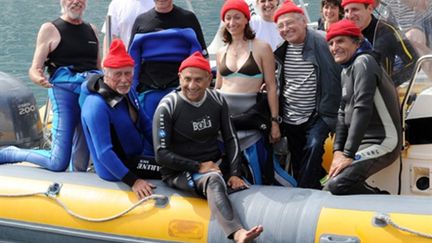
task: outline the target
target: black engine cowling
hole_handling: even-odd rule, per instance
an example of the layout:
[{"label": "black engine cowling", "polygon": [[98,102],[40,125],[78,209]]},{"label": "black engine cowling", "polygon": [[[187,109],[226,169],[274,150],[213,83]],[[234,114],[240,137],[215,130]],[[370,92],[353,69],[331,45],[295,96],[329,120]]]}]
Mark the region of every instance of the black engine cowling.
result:
[{"label": "black engine cowling", "polygon": [[3,72],[0,72],[0,146],[9,145],[13,145],[24,148],[38,147],[43,139],[43,130],[37,107],[35,98],[32,92],[22,81]]}]

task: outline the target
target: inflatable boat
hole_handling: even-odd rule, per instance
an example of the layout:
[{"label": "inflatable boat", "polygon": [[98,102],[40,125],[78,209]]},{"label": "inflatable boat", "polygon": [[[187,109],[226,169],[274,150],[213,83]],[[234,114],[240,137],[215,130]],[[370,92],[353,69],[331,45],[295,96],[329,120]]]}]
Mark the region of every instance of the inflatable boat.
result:
[{"label": "inflatable boat", "polygon": [[[211,214],[205,200],[197,196],[169,188],[160,181],[151,181],[158,186],[153,196],[139,201],[125,184],[105,181],[93,173],[63,172],[52,172],[24,163],[0,166],[0,241],[25,242],[228,242],[221,229]],[[405,119],[410,126],[406,127],[408,133],[406,137],[410,143],[402,154],[402,159],[372,178],[370,183],[400,195],[373,195],[335,196],[323,191],[276,186],[253,186],[249,189],[231,194],[230,198],[245,227],[262,224],[265,230],[256,242],[430,242],[432,238],[432,214],[430,177],[432,173],[431,138],[430,126],[419,126],[432,119],[432,112],[429,106],[432,99],[432,89],[426,77],[420,75],[421,89],[416,89],[413,81],[405,87],[407,93],[417,94],[406,104],[410,111]],[[30,107],[35,105],[34,97],[28,94],[28,88],[12,77],[2,73],[3,94],[1,99],[6,99],[0,109],[2,121],[0,128],[0,143],[4,145],[13,142],[23,147],[32,147],[43,141],[38,113]],[[424,60],[432,60],[432,56],[426,56],[420,62],[419,67]]]},{"label": "inflatable boat", "polygon": [[[432,81],[420,70],[423,62],[432,60],[432,56],[424,56],[417,65],[416,74],[410,83],[401,88],[404,111],[406,145],[400,159],[368,180],[370,184],[389,191],[393,195],[368,195],[334,196],[327,192],[293,187],[251,185],[249,189],[233,193],[229,195],[235,209],[246,229],[258,224],[263,224],[264,231],[255,242],[318,242],[322,243],[391,242],[432,242],[432,185],[430,179],[432,175],[432,111],[430,107],[432,100]],[[66,172],[52,172],[24,163],[10,165],[0,165],[0,242],[212,242],[229,242],[211,213],[205,200],[196,195],[171,189],[159,180],[151,180],[157,187],[152,196],[139,200],[126,184],[104,181],[94,173]],[[0,146],[12,144],[23,147],[41,147],[45,144],[42,129],[34,98],[26,87],[9,75],[0,73]],[[327,145],[325,160],[327,167],[331,158],[331,145]]]},{"label": "inflatable boat", "polygon": [[[95,173],[63,172],[52,172],[24,163],[0,166],[0,241],[15,242],[229,242],[211,213],[205,200],[197,196],[169,188],[160,181],[151,181],[158,186],[154,195],[139,201],[127,185],[102,180]],[[432,117],[432,112],[429,106],[432,99],[432,90],[428,77],[420,75],[419,82],[421,89],[416,89],[413,81],[404,88],[411,98],[404,99],[405,106],[409,107],[405,121],[411,125],[406,127],[408,144],[400,160],[370,179],[370,183],[390,191],[393,195],[369,195],[335,196],[322,191],[289,187],[252,185],[250,189],[231,194],[230,198],[242,222],[248,228],[261,223],[265,228],[256,242],[432,242],[432,215],[430,178],[432,171],[431,147],[432,141],[430,126],[419,126]],[[13,138],[24,146],[41,139],[39,117],[29,109],[25,116],[20,119],[37,119],[25,128],[33,128],[34,132],[22,133],[20,126],[10,126],[13,122],[2,124],[0,133],[9,135],[2,138]],[[20,112],[21,103],[16,101],[1,107],[2,119],[14,119],[14,112]],[[34,99],[25,95],[19,100],[31,107],[34,103]],[[26,86],[19,86],[19,81],[14,80],[13,84],[14,90],[23,90]],[[424,56],[417,66],[426,60],[432,60],[432,56]],[[17,103],[10,109],[5,107]]]},{"label": "inflatable boat", "polygon": [[[98,178],[96,174],[71,172],[57,173],[26,165],[2,165],[0,169],[0,241],[27,242],[229,242],[211,214],[205,200],[192,195],[169,188],[159,181],[151,181],[157,185],[154,195],[140,202],[125,184],[104,181]],[[334,196],[326,192],[313,190],[272,186],[250,186],[252,188],[231,194],[230,198],[244,225],[248,227],[258,224],[263,224],[265,230],[256,242],[430,242],[432,231],[432,211],[431,200],[427,197],[380,195]]]}]

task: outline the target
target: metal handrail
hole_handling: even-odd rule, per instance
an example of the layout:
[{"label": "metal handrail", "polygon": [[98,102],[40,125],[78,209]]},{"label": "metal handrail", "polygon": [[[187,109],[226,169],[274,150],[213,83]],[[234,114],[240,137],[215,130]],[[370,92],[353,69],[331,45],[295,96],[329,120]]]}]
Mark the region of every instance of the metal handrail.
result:
[{"label": "metal handrail", "polygon": [[401,107],[401,113],[403,132],[402,131],[403,140],[401,140],[405,143],[406,122],[405,121],[407,114],[407,109],[406,105],[412,89],[417,78],[417,76],[423,64],[428,61],[432,61],[432,54],[428,54],[428,55],[421,56],[417,61],[415,65],[414,71],[411,78],[407,88],[406,93],[402,102]]},{"label": "metal handrail", "polygon": [[[105,44],[106,45],[104,49],[106,53],[103,53],[103,57],[104,57],[109,53],[107,53],[111,44],[112,40],[112,34],[111,25],[112,27],[111,19],[111,15],[107,15],[106,17],[105,24],[105,33],[107,40]],[[126,45],[129,43],[123,43]]]}]

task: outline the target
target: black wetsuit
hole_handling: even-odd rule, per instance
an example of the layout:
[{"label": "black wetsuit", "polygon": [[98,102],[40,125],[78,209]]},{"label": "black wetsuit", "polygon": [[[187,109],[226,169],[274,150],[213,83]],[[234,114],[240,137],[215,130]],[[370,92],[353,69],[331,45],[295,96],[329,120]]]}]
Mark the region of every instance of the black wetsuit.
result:
[{"label": "black wetsuit", "polygon": [[212,212],[222,227],[226,235],[230,236],[241,227],[240,221],[232,209],[227,193],[226,185],[221,175],[213,172],[204,174],[197,173],[201,162],[211,161],[216,162],[222,159],[217,136],[221,133],[224,143],[225,156],[219,166],[226,177],[239,176],[240,159],[239,154],[240,150],[235,131],[229,118],[228,108],[222,96],[216,92],[207,90],[203,103],[197,106],[187,101],[178,93],[182,92],[177,90],[164,97],[159,104],[153,119],[153,138],[156,157],[156,161],[162,166],[161,170],[162,178],[167,184],[173,187],[189,191],[196,191],[207,198]]},{"label": "black wetsuit", "polygon": [[373,56],[366,52],[364,53],[358,51],[355,57],[349,64],[345,64],[342,73],[342,99],[338,117],[334,147],[334,151],[341,151],[346,156],[354,159],[351,165],[347,167],[339,174],[329,181],[325,188],[335,194],[341,195],[348,194],[366,194],[381,193],[379,189],[368,186],[365,182],[368,177],[386,167],[396,160],[400,153],[402,137],[399,102],[396,90],[391,80]]},{"label": "black wetsuit", "polygon": [[206,56],[207,55],[206,46],[203,33],[199,22],[195,14],[191,12],[181,8],[174,5],[172,10],[168,13],[158,13],[154,8],[142,14],[137,17],[132,28],[131,35],[131,43],[136,33],[146,33],[158,31],[173,28],[191,28],[195,31],[197,38],[201,45],[203,50],[203,55]]},{"label": "black wetsuit", "polygon": [[396,27],[387,22],[382,20],[378,21],[373,15],[370,24],[361,33],[374,45],[374,49],[379,55],[379,59],[386,72],[390,75],[395,85],[397,86],[408,80],[411,76],[414,70],[415,64],[418,58],[418,54],[410,43]]},{"label": "black wetsuit", "polygon": [[77,25],[69,23],[60,18],[58,18],[51,23],[59,30],[61,39],[56,49],[48,54],[48,58],[45,64],[47,65],[49,74],[52,75],[58,67],[67,66],[73,66],[72,70],[76,72],[82,72],[97,69],[98,49],[98,40],[94,30],[89,23],[84,23]]},{"label": "black wetsuit", "polygon": [[[181,8],[174,5],[172,10],[167,13],[159,13],[154,8],[142,14],[137,17],[132,28],[129,46],[132,44],[135,34],[142,33],[147,33],[176,28],[190,28],[194,30],[196,37],[202,48],[202,54],[206,57],[208,56],[207,49],[200,23],[194,13]],[[141,79],[152,79],[154,83],[161,84],[158,80],[165,81],[171,81],[169,82],[162,82],[166,87],[158,88],[159,89],[164,89],[167,87],[178,87],[179,83],[177,74],[181,61],[145,61],[141,63],[140,78],[140,84],[137,91],[141,92],[150,89],[154,89],[156,88]],[[162,47],[165,43],[161,43]]]}]

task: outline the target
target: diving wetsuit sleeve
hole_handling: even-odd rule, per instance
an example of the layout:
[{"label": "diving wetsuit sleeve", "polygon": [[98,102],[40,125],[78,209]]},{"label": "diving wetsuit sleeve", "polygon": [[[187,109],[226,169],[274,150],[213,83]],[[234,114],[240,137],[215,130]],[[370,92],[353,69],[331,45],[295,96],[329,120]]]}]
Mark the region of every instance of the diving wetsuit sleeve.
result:
[{"label": "diving wetsuit sleeve", "polygon": [[156,162],[162,166],[177,171],[181,171],[198,172],[199,168],[199,162],[184,157],[176,153],[174,153],[172,149],[175,144],[172,144],[173,128],[173,122],[172,115],[175,108],[173,102],[169,102],[169,98],[164,98],[160,103],[154,115],[153,120],[153,140],[156,158]]},{"label": "diving wetsuit sleeve", "polygon": [[351,96],[352,102],[350,106],[352,112],[350,117],[348,133],[343,152],[348,157],[354,158],[369,125],[373,113],[374,105],[374,98],[378,82],[377,70],[379,66],[371,55],[359,55],[353,63],[353,68],[352,72],[353,78],[353,92]]},{"label": "diving wetsuit sleeve", "polygon": [[226,155],[229,166],[230,176],[241,176],[240,167],[240,149],[236,131],[232,124],[231,120],[229,116],[228,107],[226,101],[221,97],[223,101],[221,113],[221,131]]},{"label": "diving wetsuit sleeve", "polygon": [[[376,29],[377,33],[375,39],[374,48],[383,56],[384,60],[382,61],[384,69],[390,74],[395,86],[398,86],[409,79],[414,71],[415,64],[419,57],[418,53],[408,39],[404,38],[404,35],[394,26],[384,21],[380,21],[380,27],[382,24],[383,28]],[[395,62],[396,56],[398,61]]]},{"label": "diving wetsuit sleeve", "polygon": [[134,183],[139,179],[139,177],[130,171],[120,180],[131,187],[133,187]]},{"label": "diving wetsuit sleeve", "polygon": [[[131,187],[138,178],[138,177],[129,171],[115,152],[113,147],[113,143],[110,131],[110,126],[109,107],[101,97],[97,99],[92,99],[95,97],[88,97],[87,99],[91,98],[94,102],[89,103],[90,100],[86,100],[83,107],[82,114],[82,120],[85,128],[84,132],[95,164],[97,174],[103,179],[112,180],[112,176],[122,181]],[[104,168],[98,171],[98,167],[102,167]]]},{"label": "diving wetsuit sleeve", "polygon": [[348,128],[345,123],[345,113],[344,108],[345,110],[345,104],[343,100],[342,99],[340,106],[340,108],[338,112],[338,118],[335,130],[335,140],[333,146],[333,151],[343,151],[344,149],[348,131]]}]

